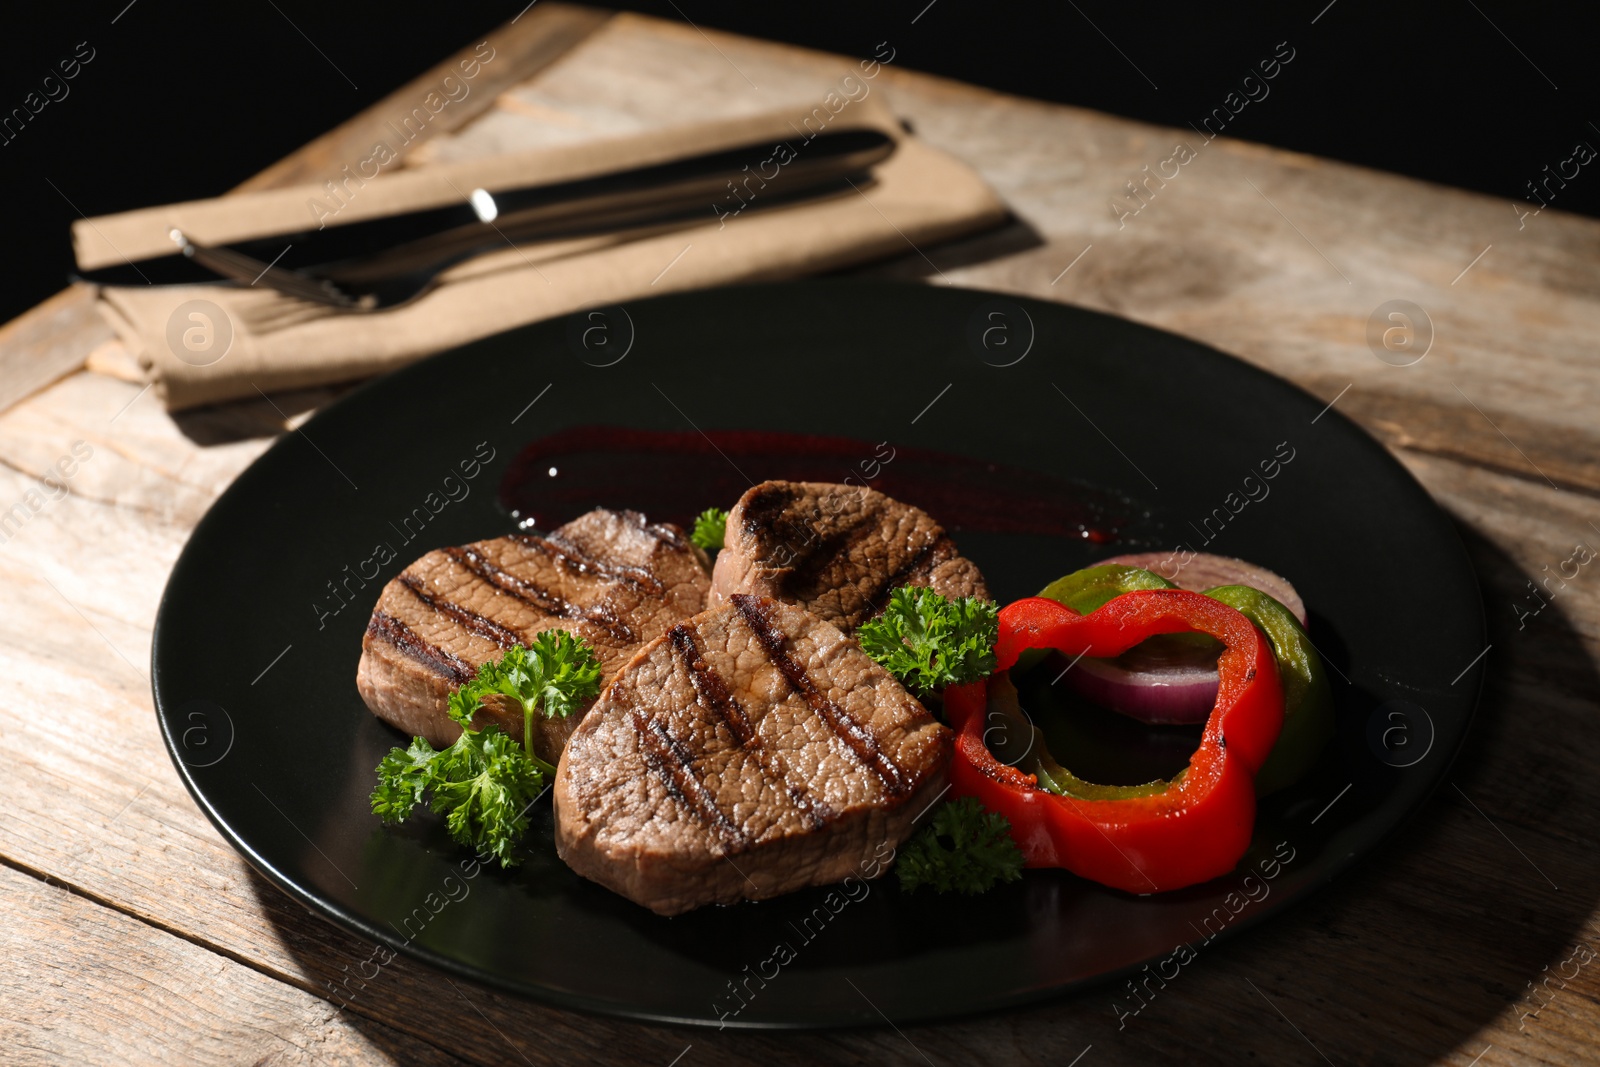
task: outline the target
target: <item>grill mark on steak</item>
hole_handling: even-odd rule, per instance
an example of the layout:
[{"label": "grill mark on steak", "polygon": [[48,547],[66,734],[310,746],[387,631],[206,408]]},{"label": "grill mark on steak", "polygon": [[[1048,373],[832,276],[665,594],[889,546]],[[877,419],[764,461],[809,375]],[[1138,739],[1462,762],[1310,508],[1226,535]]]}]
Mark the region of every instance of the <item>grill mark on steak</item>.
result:
[{"label": "grill mark on steak", "polygon": [[751,628],[771,661],[794,689],[802,695],[813,711],[843,743],[862,765],[872,772],[892,795],[900,796],[910,792],[914,784],[905,771],[891,760],[882,750],[872,732],[821,693],[802,667],[787,651],[783,634],[773,625],[767,607],[759,598],[744,594],[734,594],[730,599],[740,615]]},{"label": "grill mark on steak", "polygon": [[976,596],[987,599],[989,592],[975,563],[961,555],[946,531],[927,512],[864,485],[815,482],[768,481],[752,487],[731,509],[727,543],[713,565],[711,604],[725,603],[735,593],[765,596],[806,608],[849,633],[880,612],[893,590],[908,585],[926,585],[945,597]]},{"label": "grill mark on steak", "polygon": [[954,555],[954,544],[947,536],[931,542],[918,551],[913,558],[898,570],[882,580],[867,601],[877,610],[881,612],[889,595],[916,577],[925,577],[940,563]]},{"label": "grill mark on steak", "polygon": [[[867,514],[848,527],[822,539],[811,553],[801,560],[783,584],[785,589],[806,599],[836,584],[825,573],[842,559],[848,559],[859,544],[870,539],[879,532],[879,515]],[[807,535],[815,540],[815,532],[807,530]]]},{"label": "grill mark on steak", "polygon": [[667,632],[672,644],[691,680],[699,703],[715,712],[726,725],[741,748],[751,753],[768,778],[781,783],[794,806],[810,829],[817,829],[836,816],[826,804],[812,797],[801,783],[792,782],[780,755],[766,750],[759,735],[744,709],[732,695],[725,680],[705,659],[694,633],[687,625],[679,624]]},{"label": "grill mark on steak", "polygon": [[631,713],[630,720],[640,737],[641,751],[647,764],[663,783],[669,793],[706,826],[718,831],[733,853],[750,847],[750,838],[717,804],[709,789],[693,770],[692,756],[659,719],[648,718],[636,707]]},{"label": "grill mark on steak", "polygon": [[763,486],[746,499],[743,514],[743,528],[754,538],[766,532],[779,533],[785,535],[793,532],[795,526],[793,522],[786,523],[781,531],[778,527],[778,520],[783,517],[786,507],[793,502],[793,495],[781,486]]},{"label": "grill mark on steak", "polygon": [[821,570],[838,557],[872,534],[877,517],[867,513],[848,527],[834,532],[821,541],[813,524],[789,512],[798,501],[796,496],[787,486],[775,485],[761,490],[744,502],[742,527],[747,535],[760,540],[763,536],[782,545],[794,558],[797,546],[808,546],[812,549],[790,576],[790,581],[815,583]]},{"label": "grill mark on steak", "polygon": [[469,547],[451,547],[443,550],[448,557],[494,587],[547,614],[579,621],[587,621],[605,630],[619,641],[626,643],[636,640],[635,632],[605,603],[589,607],[575,604],[554,592],[505,570]]},{"label": "grill mark on steak", "polygon": [[[553,533],[548,536],[523,533],[511,535],[512,539],[523,546],[542,553],[570,572],[624,582],[650,593],[661,594],[665,587],[658,578],[646,568],[624,564],[611,564],[593,558],[565,539]],[[658,540],[671,540],[676,545],[676,540],[658,537]]]},{"label": "grill mark on steak", "polygon": [[[781,581],[782,592],[806,600],[838,584],[827,573],[842,560],[850,559],[860,544],[880,533],[882,516],[869,512],[850,525],[819,540],[816,529],[788,513],[796,499],[791,492],[775,489],[746,502],[743,526],[747,533],[756,538],[766,535],[788,546],[799,543],[811,549]],[[947,536],[940,536],[919,549],[912,558],[894,573],[885,577],[866,600],[876,608],[888,593],[954,555],[954,545]]]},{"label": "grill mark on steak", "polygon": [[669,639],[688,673],[700,704],[717,713],[727,726],[740,746],[746,748],[760,748],[760,738],[743,707],[731,695],[723,678],[705,660],[692,631],[682,623],[668,631]]},{"label": "grill mark on steak", "polygon": [[380,610],[375,610],[367,627],[367,633],[388,643],[409,658],[457,686],[464,685],[475,677],[477,671],[455,655],[436,646],[417,634],[397,618]]},{"label": "grill mark on steak", "polygon": [[400,583],[421,603],[449,619],[469,632],[493,642],[503,650],[525,642],[523,637],[507,628],[461,605],[432,595],[425,591],[422,581],[407,572],[399,576]]}]

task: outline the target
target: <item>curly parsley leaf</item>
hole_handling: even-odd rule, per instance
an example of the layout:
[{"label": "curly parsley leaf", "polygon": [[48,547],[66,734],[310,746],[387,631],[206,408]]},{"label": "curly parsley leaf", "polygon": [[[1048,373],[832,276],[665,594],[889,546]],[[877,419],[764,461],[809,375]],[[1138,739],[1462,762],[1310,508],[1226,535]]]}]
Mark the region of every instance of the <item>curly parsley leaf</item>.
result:
[{"label": "curly parsley leaf", "polygon": [[538,634],[531,648],[515,644],[500,660],[481,664],[477,676],[450,696],[449,716],[460,724],[469,725],[484,697],[498,694],[515,700],[524,712],[524,751],[532,755],[532,721],[535,714],[566,718],[577,707],[599,693],[600,665],[587,641],[562,630],[547,630]]},{"label": "curly parsley leaf", "polygon": [[942,805],[930,824],[917,833],[903,849],[895,867],[902,889],[912,892],[925,885],[940,893],[957,892],[969,895],[981,894],[999,883],[1020,879],[1024,858],[1009,834],[1009,823],[1002,815],[985,810],[977,799],[968,796]]},{"label": "curly parsley leaf", "polygon": [[545,774],[511,737],[491,725],[481,732],[465,729],[459,739],[445,750],[434,750],[424,738],[416,737],[409,749],[394,748],[377,767],[378,785],[371,797],[373,811],[389,824],[400,823],[410,816],[426,791],[431,793],[430,810],[446,815],[446,826],[454,841],[472,849],[481,856],[499,859],[503,867],[519,863],[512,850],[528,828],[528,810],[544,789]]},{"label": "curly parsley leaf", "polygon": [[857,638],[864,652],[907,685],[921,692],[979,680],[993,672],[996,660],[993,648],[998,638],[998,606],[977,597],[964,597],[950,600],[925,587],[904,586],[894,592],[884,613],[858,627]]},{"label": "curly parsley leaf", "polygon": [[415,737],[409,749],[393,748],[377,766],[378,784],[371,798],[373,811],[387,823],[399,823],[409,817],[417,804],[421,802],[430,781],[430,767],[438,754],[425,738]]},{"label": "curly parsley leaf", "polygon": [[724,545],[728,512],[717,508],[708,508],[695,519],[693,529],[690,536],[692,543],[709,552],[722,549]]},{"label": "curly parsley leaf", "polygon": [[529,825],[528,810],[544,789],[545,775],[510,736],[491,725],[480,733],[468,732],[445,752],[432,784],[431,810],[446,815],[446,826],[455,841],[479,853],[499,859],[503,867],[517,864],[513,851]]},{"label": "curly parsley leaf", "polygon": [[[518,862],[513,850],[528,828],[528,811],[556,769],[532,753],[532,718],[539,713],[564,717],[599,691],[600,666],[588,643],[564,631],[546,631],[538,635],[531,647],[513,646],[500,661],[482,665],[476,677],[449,696],[449,716],[462,726],[462,735],[449,747],[436,751],[425,738],[416,737],[408,749],[394,748],[377,766],[378,783],[370,798],[373,812],[392,825],[406,820],[427,796],[430,810],[445,815],[447,829],[456,842],[509,867]],[[470,726],[482,699],[493,694],[513,698],[524,711],[524,742],[520,744],[494,724],[479,732]]]}]

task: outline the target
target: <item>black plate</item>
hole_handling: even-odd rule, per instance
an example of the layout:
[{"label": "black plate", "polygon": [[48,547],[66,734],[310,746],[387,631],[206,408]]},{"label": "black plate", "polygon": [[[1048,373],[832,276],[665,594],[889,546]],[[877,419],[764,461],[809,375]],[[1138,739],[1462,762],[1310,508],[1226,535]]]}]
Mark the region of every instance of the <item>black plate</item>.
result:
[{"label": "black plate", "polygon": [[[772,1027],[828,1026],[928,1019],[1022,1003],[1152,964],[1169,971],[1211,943],[1285,909],[1346,868],[1416,810],[1443,775],[1466,734],[1481,678],[1485,623],[1476,579],[1452,524],[1406,471],[1363,431],[1301,390],[1214,350],[1162,332],[1070,307],[925,286],[822,282],[696,292],[534,325],[446,353],[366,386],[275,444],[211,507],[176,564],[160,608],[152,650],[155,702],[170,752],[198,804],[251,863],[295,898],[356,933],[451,971],[560,1005],[648,1020]],[[1311,634],[1332,667],[1339,732],[1311,779],[1261,805],[1252,850],[1231,876],[1180,892],[1139,898],[1046,870],[976,899],[902,895],[891,875],[848,897],[822,890],[665,920],[576,877],[553,856],[548,805],[541,803],[522,868],[471,872],[435,821],[385,831],[366,807],[376,762],[400,737],[369,715],[353,685],[362,632],[379,586],[424,549],[507,533],[513,522],[495,503],[496,482],[523,443],[580,423],[662,430],[758,429],[835,435],[943,450],[1083,481],[1137,503],[1146,546],[1183,543],[1254,560],[1292,578],[1312,610]],[[1002,600],[1017,597],[1122,545],[1095,546],[1073,530],[1054,538],[958,533]],[[402,521],[421,507],[427,526],[407,545]],[[380,541],[399,553],[374,575],[368,561]],[[494,454],[469,482],[459,464]],[[1267,482],[1259,464],[1293,452]]]}]

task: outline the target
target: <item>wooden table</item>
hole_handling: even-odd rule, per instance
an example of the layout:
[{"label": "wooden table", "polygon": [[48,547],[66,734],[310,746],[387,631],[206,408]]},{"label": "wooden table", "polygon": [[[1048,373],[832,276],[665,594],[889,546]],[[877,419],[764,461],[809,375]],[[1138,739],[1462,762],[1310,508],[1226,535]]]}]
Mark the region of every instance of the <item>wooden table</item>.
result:
[{"label": "wooden table", "polygon": [[[1280,151],[1005,96],[905,70],[901,57],[875,83],[925,139],[972,162],[1016,209],[1016,226],[960,245],[920,250],[866,271],[1073,301],[1197,337],[1295,381],[1369,427],[1455,517],[1481,574],[1491,627],[1487,687],[1475,733],[1446,787],[1371,860],[1295,912],[1213,950],[1119,1031],[1109,989],[1006,1014],[926,1026],[796,1036],[684,1031],[572,1015],[472,986],[400,958],[343,1009],[323,994],[370,953],[366,945],[297,907],[227,847],[182,789],[156,732],[147,673],[151,624],[168,569],[205,507],[287,425],[259,400],[172,418],[139,385],[72,367],[120,365],[83,293],[69,292],[0,331],[0,381],[14,395],[66,374],[0,415],[0,511],[83,441],[69,487],[0,545],[0,737],[9,756],[0,799],[0,1061],[102,1063],[680,1063],[1142,1063],[1577,1063],[1600,1057],[1596,839],[1600,836],[1599,762],[1600,566],[1582,566],[1534,617],[1528,586],[1557,573],[1579,543],[1600,547],[1600,223],[1551,211],[1521,220],[1506,202]],[[499,58],[469,108],[455,110],[415,158],[544,141],[822,98],[847,60],[636,17],[542,3],[490,38]],[[439,73],[433,72],[259,177],[253,187],[319,178],[337,169],[389,113],[408,111]],[[1424,307],[1435,336],[1424,360],[1403,368],[1377,359],[1365,336],[1374,309],[1398,298]],[[294,422],[331,393],[277,398]],[[1274,91],[1297,92],[1294,63],[1282,68]],[[1160,171],[1137,203],[1124,184]],[[892,47],[908,26],[885,25],[879,34]],[[1163,166],[1181,140],[1196,156]],[[1319,48],[1313,27],[1295,49]]]}]

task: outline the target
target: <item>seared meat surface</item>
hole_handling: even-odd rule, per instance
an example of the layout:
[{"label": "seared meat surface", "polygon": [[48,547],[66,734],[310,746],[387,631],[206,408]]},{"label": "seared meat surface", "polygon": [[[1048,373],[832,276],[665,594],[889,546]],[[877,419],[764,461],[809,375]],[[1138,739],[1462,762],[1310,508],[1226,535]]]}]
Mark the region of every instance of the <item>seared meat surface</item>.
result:
[{"label": "seared meat surface", "polygon": [[561,759],[554,789],[557,852],[577,872],[663,915],[677,914],[704,904],[768,898],[808,885],[830,884],[881,866],[871,860],[905,841],[916,819],[945,789],[952,734],[836,626],[794,606],[735,593],[727,604],[672,626],[628,663],[583,719]]},{"label": "seared meat surface", "polygon": [[[610,681],[635,652],[705,606],[709,585],[704,555],[676,525],[648,523],[638,512],[597,509],[547,535],[519,534],[429,552],[384,586],[365,635],[356,683],[370,710],[408,735],[421,735],[438,747],[455,741],[461,728],[447,716],[448,693],[475,676],[479,664],[499,658],[506,649],[550,628],[565,629],[590,641],[602,666],[602,685]],[[582,714],[576,712],[568,718],[536,719],[535,750],[553,764]],[[474,723],[479,729],[492,722],[520,740],[523,729],[522,711],[509,701],[481,710]]]},{"label": "seared meat surface", "polygon": [[928,513],[866,487],[827,483],[767,481],[748,490],[729,513],[725,543],[714,569],[711,604],[721,604],[735,592],[766,596],[801,606],[849,632],[881,611],[894,590],[905,584],[926,586],[948,597],[989,595],[978,567],[960,554],[944,530]]}]

